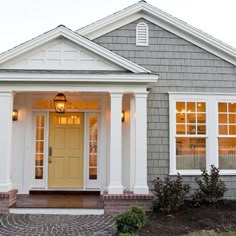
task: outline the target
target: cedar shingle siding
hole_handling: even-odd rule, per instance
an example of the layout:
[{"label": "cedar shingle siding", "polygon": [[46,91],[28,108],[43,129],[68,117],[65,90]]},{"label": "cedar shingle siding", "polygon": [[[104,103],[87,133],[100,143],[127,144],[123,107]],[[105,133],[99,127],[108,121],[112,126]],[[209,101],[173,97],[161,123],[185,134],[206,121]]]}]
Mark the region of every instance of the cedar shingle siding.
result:
[{"label": "cedar shingle siding", "polygon": [[[150,185],[152,180],[158,176],[163,177],[167,176],[169,172],[169,125],[168,118],[169,110],[168,91],[183,92],[218,92],[235,93],[236,89],[236,67],[212,54],[173,34],[143,19],[140,19],[123,27],[98,38],[93,41],[126,58],[152,71],[160,74],[160,78],[158,84],[152,88],[148,97],[148,180]],[[136,27],[137,23],[142,21],[146,22],[149,27],[149,47],[136,46]],[[226,196],[232,196],[236,197],[236,176],[223,176],[229,189]],[[195,177],[183,177],[194,187],[194,181]]]}]

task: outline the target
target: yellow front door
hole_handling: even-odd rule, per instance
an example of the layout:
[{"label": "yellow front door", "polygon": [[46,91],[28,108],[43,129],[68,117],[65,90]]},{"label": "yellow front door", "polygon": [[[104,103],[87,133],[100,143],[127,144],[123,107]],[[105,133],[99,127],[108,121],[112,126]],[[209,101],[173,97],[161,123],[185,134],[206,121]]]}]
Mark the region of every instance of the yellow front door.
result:
[{"label": "yellow front door", "polygon": [[84,133],[84,113],[66,113],[62,114],[56,113],[50,113],[49,143],[48,174],[48,188],[82,188],[83,186],[83,177],[84,175],[83,161]]}]

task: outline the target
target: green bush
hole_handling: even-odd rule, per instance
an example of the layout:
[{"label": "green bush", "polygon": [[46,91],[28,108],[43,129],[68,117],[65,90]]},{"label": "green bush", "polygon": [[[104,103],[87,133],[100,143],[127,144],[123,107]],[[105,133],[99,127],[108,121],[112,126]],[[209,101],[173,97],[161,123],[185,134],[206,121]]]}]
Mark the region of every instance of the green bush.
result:
[{"label": "green bush", "polygon": [[120,233],[119,236],[137,236],[137,234],[133,233]]},{"label": "green bush", "polygon": [[157,199],[158,208],[163,212],[168,214],[177,210],[184,204],[184,202],[186,195],[189,191],[190,188],[189,185],[185,184],[182,183],[182,178],[178,172],[177,178],[172,178],[172,179],[169,177],[165,178],[165,181],[163,181],[159,178],[157,178],[154,182],[154,194],[156,195]]},{"label": "green bush", "polygon": [[144,208],[134,207],[128,211],[119,215],[115,218],[116,222],[116,226],[119,233],[123,233],[123,235],[129,233],[129,234],[125,236],[131,235],[135,235],[135,234],[145,223],[145,218],[146,218]]},{"label": "green bush", "polygon": [[220,170],[213,165],[211,165],[210,174],[208,174],[207,170],[202,170],[202,179],[198,178],[195,179],[199,187],[199,189],[194,193],[193,198],[193,202],[195,206],[200,206],[201,203],[215,204],[216,203],[223,198],[224,194],[227,190],[224,181],[221,180],[219,174]]}]

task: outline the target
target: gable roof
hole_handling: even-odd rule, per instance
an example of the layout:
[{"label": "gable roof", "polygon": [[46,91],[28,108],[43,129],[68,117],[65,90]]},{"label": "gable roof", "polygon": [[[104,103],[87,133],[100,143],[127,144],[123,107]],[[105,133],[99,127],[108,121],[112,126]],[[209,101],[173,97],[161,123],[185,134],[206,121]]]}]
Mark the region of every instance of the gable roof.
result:
[{"label": "gable roof", "polygon": [[149,21],[165,29],[190,42],[223,59],[235,65],[236,65],[236,49],[193,27],[188,24],[157,8],[149,4],[145,1],[141,1],[133,5],[100,20],[96,22],[77,30],[78,33],[92,40],[112,31],[132,22],[140,18],[144,18]]},{"label": "gable roof", "polygon": [[47,42],[62,36],[63,37],[70,40],[75,43],[79,45],[96,54],[97,54],[111,62],[125,69],[135,73],[151,73],[150,71],[124,58],[97,44],[69,29],[62,25],[61,25],[37,37],[18,46],[4,53],[0,54],[0,64],[4,63],[37,47],[42,45]]}]

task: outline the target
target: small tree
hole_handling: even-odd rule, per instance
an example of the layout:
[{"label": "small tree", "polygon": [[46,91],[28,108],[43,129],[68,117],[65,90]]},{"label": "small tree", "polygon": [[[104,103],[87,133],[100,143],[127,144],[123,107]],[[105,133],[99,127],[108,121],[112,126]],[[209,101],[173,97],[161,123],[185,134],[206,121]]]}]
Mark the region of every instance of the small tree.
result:
[{"label": "small tree", "polygon": [[189,191],[190,188],[189,185],[185,184],[182,183],[182,178],[179,173],[178,173],[177,177],[172,179],[168,177],[163,181],[159,178],[157,178],[154,182],[154,192],[157,197],[158,202],[158,206],[161,211],[168,214],[177,210],[184,204],[184,202],[186,195]]},{"label": "small tree", "polygon": [[194,193],[193,198],[193,202],[195,206],[199,206],[200,204],[204,202],[210,204],[214,204],[216,203],[223,198],[224,194],[227,190],[224,181],[221,180],[219,174],[220,170],[213,165],[211,165],[210,174],[208,174],[207,170],[202,170],[202,175],[201,173],[202,178],[196,178],[195,180],[200,188]]}]

